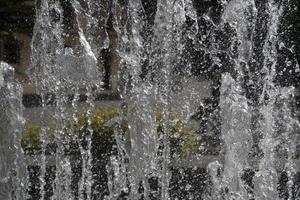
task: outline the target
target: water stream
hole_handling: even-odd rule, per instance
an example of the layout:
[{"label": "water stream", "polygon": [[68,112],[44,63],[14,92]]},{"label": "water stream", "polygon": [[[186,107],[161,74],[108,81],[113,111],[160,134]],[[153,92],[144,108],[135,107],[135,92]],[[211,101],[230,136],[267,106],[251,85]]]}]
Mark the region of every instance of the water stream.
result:
[{"label": "water stream", "polygon": [[[69,4],[72,11],[72,27],[66,31],[64,20],[66,13],[60,1],[46,0],[36,0],[36,20],[33,32],[31,62],[28,72],[29,79],[40,98],[39,151],[30,155],[21,148],[21,137],[24,127],[22,100],[22,88],[13,78],[13,69],[6,63],[0,63],[0,149],[0,199],[42,199],[65,200],[70,199],[87,200],[102,199],[159,200],[178,199],[244,200],[251,199],[260,200],[299,199],[299,185],[295,177],[299,170],[299,163],[295,156],[299,138],[299,124],[295,114],[295,88],[282,86],[275,81],[278,71],[278,46],[283,44],[279,36],[280,23],[288,1],[267,0],[263,3],[253,0],[218,1],[218,9],[201,7],[193,0],[158,0],[148,3],[142,0],[113,1],[75,0]],[[98,110],[99,94],[105,93],[104,82],[106,70],[102,51],[117,52],[118,74],[112,78],[118,78],[118,92],[119,96],[116,114],[107,114]],[[39,172],[38,181],[29,180],[32,173],[23,158],[33,156]],[[286,172],[285,196],[281,195],[279,179]],[[49,165],[54,166],[53,179],[49,178]],[[31,190],[37,191],[38,195],[29,197]],[[196,67],[203,68],[199,74]],[[218,148],[210,147],[211,142]],[[203,168],[203,173],[196,174]]]}]

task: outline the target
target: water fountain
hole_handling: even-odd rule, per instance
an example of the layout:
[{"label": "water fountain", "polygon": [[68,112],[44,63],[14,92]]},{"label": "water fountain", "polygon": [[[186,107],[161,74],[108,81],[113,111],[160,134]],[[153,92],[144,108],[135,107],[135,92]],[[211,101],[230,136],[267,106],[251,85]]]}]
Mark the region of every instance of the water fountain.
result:
[{"label": "water fountain", "polygon": [[0,131],[1,129],[1,163],[0,167],[1,171],[0,182],[0,195],[1,199],[17,199],[19,200],[26,199],[25,193],[27,184],[26,177],[26,171],[24,163],[23,152],[21,146],[21,135],[24,123],[24,120],[22,116],[23,108],[21,100],[22,90],[21,86],[13,79],[14,73],[14,69],[6,63],[2,62],[0,64],[0,92],[1,96],[0,100],[1,104],[1,111],[2,111],[0,116],[1,122]]},{"label": "water fountain", "polygon": [[[21,146],[21,133],[23,129],[21,86],[12,79],[12,67],[2,62],[0,66],[0,109],[5,111],[0,113],[1,147],[0,158],[0,199],[78,199],[82,200],[101,199],[160,200],[177,199],[210,199],[214,200],[281,199],[278,180],[282,171],[287,174],[286,199],[300,199],[295,176],[299,170],[299,163],[295,160],[296,148],[299,138],[299,124],[294,115],[293,95],[295,90],[291,87],[282,87],[275,82],[278,62],[278,45],[282,43],[278,35],[281,21],[287,2],[269,0],[263,3],[253,0],[217,1],[218,10],[197,8],[197,2],[190,0],[158,0],[151,3],[141,0],[99,2],[95,0],[71,1],[70,6],[74,17],[73,36],[65,33],[64,17],[65,13],[60,1],[36,0],[36,20],[32,41],[32,57],[28,75],[41,100],[38,150],[33,155],[38,166],[38,180],[29,180],[34,172],[24,170],[26,164]],[[97,111],[97,97],[103,91],[105,67],[101,51],[115,47],[119,57],[120,101],[116,112],[108,113]],[[203,93],[210,90],[197,91],[193,86],[202,83],[198,80],[212,78],[219,94],[210,94],[214,101],[213,112],[205,115]],[[195,74],[195,61],[198,52],[207,67],[199,74]],[[213,140],[221,150],[208,156],[209,143]],[[115,41],[108,32],[108,25],[117,34]],[[195,117],[202,126],[195,128],[192,124]],[[74,44],[70,47],[64,45],[72,36]],[[49,147],[49,132],[51,131],[53,147]],[[191,174],[184,185],[180,176],[186,177]],[[220,124],[208,121],[219,117]],[[210,122],[216,129],[205,127]],[[31,191],[36,191],[37,195],[29,197]],[[49,165],[54,166],[53,172],[49,172]],[[204,164],[204,160],[209,156],[213,157]],[[176,166],[176,163],[185,163],[185,166]],[[194,155],[189,155],[197,145]],[[103,135],[111,132],[108,139]],[[196,110],[199,105],[203,112]],[[211,141],[203,141],[207,136]],[[53,162],[48,161],[51,155]]]}]

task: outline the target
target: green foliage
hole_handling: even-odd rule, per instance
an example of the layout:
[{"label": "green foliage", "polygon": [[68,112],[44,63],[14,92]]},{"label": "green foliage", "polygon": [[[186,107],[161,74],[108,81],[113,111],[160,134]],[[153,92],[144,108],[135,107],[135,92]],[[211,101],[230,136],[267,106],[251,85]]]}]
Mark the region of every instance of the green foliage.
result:
[{"label": "green foliage", "polygon": [[[116,124],[110,124],[109,121],[113,119],[118,116],[119,116],[117,109],[113,108],[109,108],[105,110],[101,109],[100,107],[96,107],[92,112],[90,118],[91,120],[90,124],[94,134],[98,135],[103,134],[107,134],[112,137]],[[87,112],[80,112],[77,117],[78,121],[76,122],[72,119],[70,123],[74,128],[75,132],[80,134],[79,137],[81,137],[83,132],[87,129],[89,124],[88,121],[89,118]],[[122,119],[121,122],[121,128],[125,133],[127,130],[127,125],[126,121]]]},{"label": "green foliage", "polygon": [[[90,128],[93,130],[93,142],[96,148],[107,148],[106,151],[112,148],[114,142],[114,129],[119,128],[125,135],[129,131],[126,117],[122,117],[116,108],[110,108],[105,110],[98,107],[96,107],[90,115],[90,122],[88,121],[89,117],[86,111],[80,111],[75,118],[68,116],[66,130],[65,132],[69,134],[70,141],[80,141],[84,143],[85,137],[89,132]],[[197,149],[197,141],[193,130],[188,125],[185,120],[173,113],[169,117],[170,123],[166,126],[164,123],[165,119],[163,113],[157,111],[156,116],[157,130],[159,134],[164,134],[168,131],[170,135],[171,147],[176,153],[183,157],[188,157],[195,153]],[[22,147],[26,150],[30,149],[33,150],[39,150],[41,146],[40,135],[40,127],[36,126],[27,126],[23,132],[22,143]],[[54,142],[54,134],[56,127],[55,123],[53,123],[50,128],[47,129],[46,134],[46,143],[50,144]],[[111,120],[115,119],[117,116],[120,121],[120,124],[116,123],[111,123]]]},{"label": "green foliage", "polygon": [[29,125],[27,126],[26,126],[22,135],[21,145],[22,147],[25,151],[30,150],[39,150],[41,146],[40,145],[40,127],[38,126],[33,125]]},{"label": "green foliage", "polygon": [[176,153],[183,157],[188,157],[196,153],[198,145],[196,136],[194,132],[184,119],[174,113],[171,113],[169,117],[169,122],[168,127],[165,127],[164,122],[164,117],[163,113],[157,111],[156,116],[156,121],[158,125],[157,131],[160,133],[165,133],[163,132],[168,131],[170,132],[170,136],[171,148],[173,151],[173,153]]}]

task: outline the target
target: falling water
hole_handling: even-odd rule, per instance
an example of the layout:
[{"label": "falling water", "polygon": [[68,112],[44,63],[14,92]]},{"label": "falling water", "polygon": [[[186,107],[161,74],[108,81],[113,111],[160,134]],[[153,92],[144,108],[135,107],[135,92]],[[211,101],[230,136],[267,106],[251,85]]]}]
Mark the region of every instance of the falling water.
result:
[{"label": "falling water", "polygon": [[[265,2],[265,11],[260,10],[256,0],[243,0],[219,1],[221,13],[218,20],[213,17],[210,9],[200,13],[195,6],[197,2],[190,0],[157,0],[151,17],[145,7],[145,1],[139,0],[118,1],[75,0],[70,3],[74,16],[73,33],[75,46],[69,47],[63,45],[71,36],[65,33],[63,20],[65,14],[60,1],[44,0],[36,0],[36,19],[32,40],[31,66],[28,71],[29,78],[41,98],[40,124],[41,159],[35,160],[39,165],[39,199],[48,199],[46,192],[48,157],[47,152],[48,142],[47,133],[51,130],[54,134],[55,151],[51,154],[55,159],[55,177],[51,187],[53,191],[52,199],[72,199],[89,200],[98,198],[111,200],[123,198],[132,200],[173,199],[181,199],[172,193],[175,187],[184,188],[184,199],[200,199],[192,194],[192,184],[200,184],[190,182],[185,186],[180,186],[181,182],[175,182],[175,162],[187,162],[189,166],[185,169],[180,165],[180,175],[191,169],[205,168],[210,177],[202,186],[207,188],[201,198],[214,200],[279,199],[278,183],[280,174],[283,170],[287,175],[288,200],[296,199],[294,192],[294,177],[299,167],[294,159],[298,140],[293,138],[299,130],[299,124],[293,113],[294,89],[280,86],[275,83],[278,54],[277,47],[280,42],[278,35],[280,22],[285,7],[281,1],[269,0]],[[188,84],[200,84],[193,72],[192,53],[188,52],[191,47],[211,58],[211,69],[218,68],[220,82],[218,106],[215,112],[219,114],[221,125],[218,127],[221,151],[205,167],[201,163],[207,155],[200,153],[200,146],[195,156],[186,158],[182,155],[173,155],[172,142],[176,135],[174,128],[178,121],[190,125],[197,106],[203,105],[200,92]],[[13,79],[13,70],[8,64],[0,63],[0,128],[1,132],[0,193],[1,199],[28,199],[28,180],[24,164],[20,137],[23,127],[21,96],[22,89]],[[94,121],[93,112],[96,107],[95,98],[103,91],[105,69],[101,55],[102,51],[114,47],[115,43],[119,61],[120,106],[117,116],[109,120],[104,126],[113,127],[113,136],[114,144],[108,157],[94,163],[93,151]],[[106,178],[103,186],[97,186],[95,174],[93,170],[94,164],[103,165],[106,171],[99,175]],[[87,124],[78,128],[85,131],[83,136],[75,136],[81,109],[85,110]],[[191,128],[184,130],[178,131],[195,133],[195,143],[199,145],[198,140],[203,137],[200,132]],[[255,44],[259,32],[266,32],[264,36],[259,38],[263,43],[261,51]],[[116,33],[117,43],[113,40],[107,30],[108,23]],[[71,154],[71,145],[75,141],[79,158]],[[249,184],[245,179],[247,170],[254,173]],[[220,39],[219,33],[229,34],[227,43]],[[175,111],[182,115],[180,119],[172,119]],[[209,26],[204,34],[201,22]],[[79,165],[80,172],[74,172],[74,165]],[[261,20],[267,25],[260,30]],[[121,126],[126,117],[126,130]],[[258,60],[255,55],[261,53],[262,59]],[[251,91],[255,91],[255,97],[251,96]],[[266,15],[262,20],[261,12]],[[79,177],[74,183],[75,175]],[[84,98],[83,104],[79,99]],[[229,65],[228,69],[222,66]]]},{"label": "falling water", "polygon": [[[253,41],[254,27],[257,15],[257,10],[253,1],[247,1],[242,3],[238,1],[232,1],[227,4],[222,17],[225,23],[229,23],[231,27],[236,31],[236,37],[238,44],[238,54],[234,62],[234,70],[237,72],[235,81],[229,74],[223,75],[220,101],[222,121],[222,131],[225,155],[222,176],[218,178],[215,172],[220,166],[211,164],[209,167],[212,173],[213,183],[218,184],[214,193],[213,199],[249,199],[252,195],[242,179],[243,174],[247,168],[256,169],[257,158],[253,158],[249,157],[252,143],[251,128],[250,124],[253,112],[250,106],[250,102],[245,96],[245,89],[242,81],[245,76],[245,72],[249,71],[249,62],[251,59],[253,51]],[[263,152],[263,156],[259,162],[257,171],[254,180],[254,199],[279,199],[279,195],[277,190],[278,178],[278,167],[276,163],[284,161],[276,156],[276,147],[278,147],[280,140],[277,135],[280,134],[292,147],[286,149],[289,154],[288,158],[291,159],[294,152],[288,149],[296,149],[289,137],[291,129],[297,130],[297,123],[293,121],[289,106],[282,109],[288,119],[287,127],[294,127],[284,129],[285,125],[277,121],[281,120],[277,114],[278,110],[276,103],[281,98],[285,99],[293,94],[284,92],[286,90],[274,85],[274,79],[276,71],[277,56],[276,44],[278,44],[278,28],[283,9],[283,5],[272,1],[266,3],[268,14],[267,33],[263,50],[264,60],[260,79],[263,86],[263,90],[261,94],[260,101],[257,107],[261,116],[259,123],[259,128],[262,135],[262,139],[259,145]],[[289,184],[292,185],[292,178],[295,173],[295,166],[292,160],[289,160],[287,167],[288,174],[294,174],[289,177]],[[288,196],[292,199],[292,188],[290,187]],[[279,127],[281,133],[277,132]]]},{"label": "falling water", "polygon": [[233,30],[237,32],[233,39],[232,48],[237,44],[237,55],[234,55],[233,64],[234,64],[233,69],[236,73],[236,81],[228,74],[223,74],[222,81],[222,85],[220,91],[220,102],[222,126],[221,130],[225,153],[223,171],[221,183],[226,190],[226,193],[219,191],[221,196],[215,198],[217,198],[236,199],[248,199],[249,197],[247,193],[245,184],[241,178],[246,168],[249,168],[248,160],[248,156],[252,143],[252,139],[250,127],[251,115],[251,108],[245,95],[245,90],[242,86],[242,81],[245,75],[245,71],[249,69],[248,63],[252,55],[252,42],[254,23],[256,16],[256,9],[254,1],[250,0],[245,2],[235,1],[230,1],[226,6],[222,16],[222,23],[219,25],[224,26],[227,22]]},{"label": "falling water", "polygon": [[[129,137],[130,137],[129,164],[130,199],[139,199],[138,189],[139,189],[141,182],[145,190],[146,199],[149,191],[148,178],[156,167],[156,160],[157,144],[158,138],[155,129],[155,95],[153,87],[147,80],[143,82],[139,76],[141,72],[141,66],[145,55],[146,55],[143,49],[143,39],[141,35],[143,22],[139,15],[143,15],[141,7],[142,6],[140,1],[129,1],[130,10],[128,10],[128,17],[132,22],[130,32],[133,36],[123,35],[119,36],[120,40],[127,40],[126,43],[130,49],[127,55],[121,47],[119,51],[122,59],[123,57],[124,66],[128,65],[128,76],[131,76],[132,80],[127,87],[131,87],[126,95],[128,96],[126,100],[129,102],[128,107],[128,124],[130,133]],[[122,27],[116,27],[123,31]],[[120,41],[120,46],[123,45]],[[118,21],[116,21],[117,26]]]},{"label": "falling water", "polygon": [[248,199],[245,186],[241,178],[243,173],[245,169],[249,167],[248,162],[248,154],[251,148],[252,142],[250,131],[250,118],[251,108],[248,104],[247,99],[241,94],[242,90],[236,82],[226,73],[223,78],[221,92],[221,102],[220,102],[222,111],[221,115],[223,119],[222,122],[222,131],[224,143],[225,150],[226,152],[224,162],[224,170],[223,174],[224,178],[224,186],[228,187],[229,193],[229,198],[231,195],[235,199]]},{"label": "falling water", "polygon": [[277,181],[278,179],[275,166],[276,160],[275,148],[277,145],[278,141],[276,138],[276,132],[275,126],[276,120],[276,116],[275,114],[276,110],[275,106],[276,96],[280,94],[280,88],[276,88],[273,82],[275,74],[275,68],[277,60],[277,53],[275,44],[278,44],[278,39],[275,37],[278,33],[278,27],[279,19],[282,15],[282,5],[276,3],[271,1],[267,4],[270,15],[268,22],[269,29],[267,35],[265,44],[263,50],[265,60],[262,70],[264,70],[266,75],[267,76],[263,77],[264,81],[263,92],[261,98],[262,105],[260,111],[262,115],[261,127],[263,135],[263,138],[260,144],[264,155],[262,159],[259,164],[259,172],[256,178],[256,183],[255,190],[257,199],[279,199],[277,188]]},{"label": "falling water", "polygon": [[[163,125],[167,128],[169,121],[167,117],[170,113],[171,67],[179,61],[174,56],[180,55],[182,47],[181,41],[182,35],[181,28],[185,21],[185,2],[171,2],[157,1],[157,11],[152,25],[150,21],[146,21],[146,14],[143,10],[141,1],[129,1],[128,6],[127,17],[131,22],[122,27],[121,20],[115,11],[116,18],[115,23],[115,28],[119,36],[119,54],[121,56],[126,78],[130,80],[126,86],[125,93],[125,99],[128,104],[128,111],[130,139],[129,165],[130,199],[139,199],[138,189],[141,183],[144,191],[143,195],[145,199],[149,198],[150,187],[148,180],[152,177],[158,177],[159,183],[160,199],[169,199],[168,193],[170,174],[168,169],[170,152],[169,147],[169,130],[165,129],[163,136],[159,136],[155,122],[155,111],[161,111],[166,118]],[[140,74],[145,73],[142,67],[148,64],[146,74],[143,79]],[[148,36],[145,33],[149,27],[153,33],[153,37]],[[163,149],[159,157],[158,149],[161,142]],[[118,3],[113,6],[117,9]],[[173,31],[169,31],[170,27]]]},{"label": "falling water", "polygon": [[22,116],[23,110],[21,99],[22,89],[19,83],[16,82],[13,78],[14,74],[14,70],[11,66],[4,62],[0,62],[0,104],[1,112],[0,116],[1,144],[0,146],[1,150],[0,159],[1,157],[0,168],[0,189],[1,187],[0,196],[1,199],[12,199],[21,200],[26,199],[25,193],[27,185],[26,169],[25,169],[23,153],[21,146],[21,135],[24,123],[24,120]]},{"label": "falling water", "polygon": [[42,199],[45,199],[46,169],[46,158],[45,151],[47,143],[46,136],[46,131],[49,126],[49,122],[46,121],[49,109],[48,105],[52,98],[54,98],[57,105],[55,108],[53,119],[49,119],[55,121],[57,128],[55,131],[55,140],[57,147],[55,154],[56,171],[55,182],[55,187],[54,197],[56,198],[60,197],[68,199],[70,194],[69,185],[68,183],[70,179],[69,164],[68,158],[64,154],[63,144],[66,143],[63,133],[64,126],[63,121],[65,117],[65,90],[62,78],[62,68],[57,61],[60,56],[63,55],[63,41],[61,36],[62,32],[62,15],[60,6],[58,2],[39,1],[40,5],[36,1],[36,23],[34,29],[34,33],[32,41],[32,67],[28,70],[30,70],[29,76],[40,92],[42,97],[41,126],[41,131],[40,135],[42,152],[41,171],[41,185],[40,190]]},{"label": "falling water", "polygon": [[[79,56],[76,55],[76,51],[71,49],[63,48],[64,41],[62,19],[63,21],[63,12],[60,3],[45,0],[36,5],[36,21],[32,43],[32,67],[29,71],[29,75],[41,93],[42,99],[42,107],[41,118],[44,119],[49,115],[49,102],[54,100],[55,106],[53,117],[55,124],[55,143],[57,146],[55,153],[56,163],[56,173],[54,186],[55,190],[54,195],[54,199],[68,199],[72,198],[71,185],[71,179],[72,175],[70,163],[70,156],[67,155],[68,147],[70,140],[70,133],[66,132],[68,110],[67,112],[69,95],[71,95],[70,91],[74,91],[74,98],[72,102],[74,118],[77,112],[77,102],[80,90],[84,89],[86,92],[88,108],[88,124],[89,128],[86,136],[87,146],[84,147],[80,145],[80,151],[82,158],[82,168],[81,181],[78,183],[79,187],[79,195],[82,199],[86,198],[90,200],[91,190],[91,133],[92,135],[90,115],[93,105],[92,86],[99,86],[101,81],[98,82],[95,77],[100,80],[102,76],[98,76],[97,63],[97,52],[100,48],[91,46],[85,35],[79,16],[79,12],[85,12],[77,0],[73,5],[77,15],[78,31],[79,39],[80,43]],[[49,122],[43,121],[41,135],[42,147],[43,151],[42,170],[42,179],[45,177],[46,164],[45,163],[45,150],[46,146],[45,135],[45,130],[49,128]],[[45,180],[42,180],[41,188],[42,198],[44,198],[44,190]]]}]

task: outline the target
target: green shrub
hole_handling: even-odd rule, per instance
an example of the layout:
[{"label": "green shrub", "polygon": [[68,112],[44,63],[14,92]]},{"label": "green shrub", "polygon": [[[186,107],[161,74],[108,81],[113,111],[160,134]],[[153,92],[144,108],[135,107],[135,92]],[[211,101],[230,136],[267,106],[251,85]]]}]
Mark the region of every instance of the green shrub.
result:
[{"label": "green shrub", "polygon": [[[198,145],[196,136],[194,132],[194,130],[188,125],[186,121],[176,114],[175,113],[171,113],[169,117],[169,126],[167,130],[171,131],[170,132],[170,141],[172,154],[176,153],[182,157],[189,157],[194,154],[196,153]],[[156,130],[160,133],[163,133],[165,129],[163,124],[164,120],[164,118],[163,113],[157,111],[156,116],[156,121],[158,125],[158,129]]]},{"label": "green shrub", "polygon": [[[97,107],[92,111],[91,115],[90,127],[88,121],[89,117],[86,111],[81,111],[76,115],[76,120],[71,116],[67,118],[66,133],[75,148],[74,143],[82,142],[80,143],[85,147],[85,139],[91,127],[93,132],[92,136],[92,140],[94,144],[93,148],[97,148],[103,151],[110,151],[115,142],[113,134],[117,124],[109,123],[113,118],[119,117],[120,121],[120,128],[125,135],[129,131],[126,117],[122,117],[116,108],[110,108],[105,110]],[[163,134],[168,129],[170,136],[170,140],[172,152],[184,157],[189,157],[197,151],[197,141],[193,130],[188,125],[186,121],[179,116],[173,113],[170,114],[169,119],[169,124],[166,130],[164,126],[164,116],[162,112],[157,112],[156,115],[157,130],[159,134]],[[34,151],[39,150],[41,146],[40,135],[40,127],[36,126],[30,126],[30,125],[25,128],[22,139],[22,146],[25,151],[28,150]],[[56,125],[54,123],[46,132],[46,143],[50,144],[54,144],[54,134]]]},{"label": "green shrub", "polygon": [[35,125],[29,125],[27,126],[26,126],[23,132],[21,141],[21,145],[25,152],[26,151],[31,151],[38,150],[41,148],[40,137],[40,127]]}]

